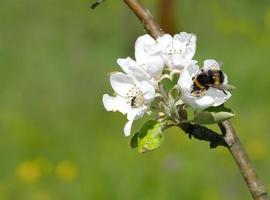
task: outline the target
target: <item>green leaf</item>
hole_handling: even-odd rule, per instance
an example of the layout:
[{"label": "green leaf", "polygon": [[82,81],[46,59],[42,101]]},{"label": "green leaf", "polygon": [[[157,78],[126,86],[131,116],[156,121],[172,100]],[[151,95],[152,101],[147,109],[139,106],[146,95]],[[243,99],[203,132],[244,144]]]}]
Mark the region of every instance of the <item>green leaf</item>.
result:
[{"label": "green leaf", "polygon": [[137,148],[138,146],[138,139],[139,133],[137,133],[139,132],[135,133],[133,137],[131,138],[130,145],[131,148]]},{"label": "green leaf", "polygon": [[153,150],[158,148],[162,143],[164,139],[164,137],[161,131],[162,127],[162,123],[156,121],[150,120],[143,125],[139,132],[135,134],[132,138],[130,142],[130,146],[133,148],[138,148],[138,150],[140,153],[144,153],[144,152]]},{"label": "green leaf", "polygon": [[235,116],[235,113],[230,109],[223,106],[219,106],[217,107],[211,107],[207,109],[196,114],[193,119],[192,122],[200,124],[214,124],[219,123],[226,120],[231,118]]},{"label": "green leaf", "polygon": [[179,98],[175,103],[175,107],[176,107],[183,104],[183,103],[182,99]]},{"label": "green leaf", "polygon": [[231,110],[233,109],[228,108],[223,105],[219,105],[221,106],[213,107],[213,106],[206,109],[203,111],[214,112],[226,112],[235,113]]},{"label": "green leaf", "polygon": [[171,82],[173,78],[168,74],[164,74],[164,76],[163,74],[159,80],[160,82],[166,79],[169,79]]}]

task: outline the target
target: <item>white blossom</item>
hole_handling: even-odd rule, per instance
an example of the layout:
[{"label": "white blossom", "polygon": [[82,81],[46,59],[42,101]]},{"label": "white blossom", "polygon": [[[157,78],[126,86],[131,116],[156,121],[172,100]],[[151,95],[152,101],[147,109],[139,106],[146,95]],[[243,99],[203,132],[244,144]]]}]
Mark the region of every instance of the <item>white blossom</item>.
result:
[{"label": "white blossom", "polygon": [[141,36],[136,40],[135,45],[135,61],[128,57],[124,59],[118,59],[117,61],[124,71],[127,71],[128,68],[133,68],[131,69],[133,72],[135,67],[139,68],[144,72],[149,75],[149,77],[157,80],[160,76],[161,76],[164,65],[164,61],[160,54],[158,46],[156,40],[151,37],[150,35],[146,34],[142,36]]},{"label": "white blossom", "polygon": [[121,72],[117,72],[110,76],[110,82],[112,87],[116,94],[115,96],[111,96],[107,94],[103,94],[103,102],[104,106],[107,111],[118,111],[127,116],[128,121],[124,128],[124,132],[126,136],[129,136],[130,134],[133,121],[142,117],[145,112],[148,108],[149,104],[154,99],[155,95],[155,89],[152,84],[148,81],[144,80],[138,80],[131,76],[127,74]]},{"label": "white blossom", "polygon": [[120,66],[123,71],[123,72],[139,81],[144,81],[142,80],[150,81],[154,82],[154,78],[144,70],[141,67],[140,68],[138,63],[129,57],[125,58],[121,58],[117,59],[117,62],[119,66]]},{"label": "white blossom", "polygon": [[[204,92],[202,96],[197,96],[193,94],[192,95],[193,85],[193,80],[201,71],[198,65],[197,66],[197,61],[193,61],[188,65],[187,65],[181,73],[179,78],[178,85],[181,91],[183,101],[193,107],[194,109],[199,110],[203,110],[211,106],[218,106],[222,104],[230,98],[231,96],[230,92],[216,88],[212,87],[210,87]],[[220,70],[220,66],[218,62],[214,60],[205,60],[204,63],[203,70],[206,71],[210,69],[215,69]],[[224,81],[222,85],[226,86],[228,82],[227,76],[224,73]]]},{"label": "white blossom", "polygon": [[175,34],[173,38],[170,34],[165,34],[157,38],[157,42],[159,46],[160,51],[162,51],[162,55],[164,59],[166,65],[172,70],[182,70],[192,59],[195,53],[196,47],[196,37],[194,34],[190,34],[185,32],[180,32],[182,33],[176,34]]}]

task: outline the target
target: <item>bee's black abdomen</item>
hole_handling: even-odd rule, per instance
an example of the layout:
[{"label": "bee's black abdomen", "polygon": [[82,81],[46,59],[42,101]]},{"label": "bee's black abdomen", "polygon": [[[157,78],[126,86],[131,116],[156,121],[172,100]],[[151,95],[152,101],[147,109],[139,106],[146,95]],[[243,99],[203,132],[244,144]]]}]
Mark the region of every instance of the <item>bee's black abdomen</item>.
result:
[{"label": "bee's black abdomen", "polygon": [[220,70],[211,70],[207,71],[207,73],[208,75],[210,80],[209,83],[214,85],[218,85],[223,83],[224,81],[224,75],[222,71]]},{"label": "bee's black abdomen", "polygon": [[223,83],[225,78],[224,73],[220,70],[219,69],[219,74],[220,84],[222,84]]}]

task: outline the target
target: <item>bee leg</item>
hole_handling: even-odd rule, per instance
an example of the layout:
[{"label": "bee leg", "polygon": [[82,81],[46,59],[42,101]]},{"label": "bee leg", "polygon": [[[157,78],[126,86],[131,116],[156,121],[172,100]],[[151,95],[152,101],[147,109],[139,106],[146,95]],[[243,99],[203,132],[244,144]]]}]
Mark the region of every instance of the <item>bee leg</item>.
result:
[{"label": "bee leg", "polygon": [[198,91],[192,90],[191,93],[191,95],[195,96],[197,92]]},{"label": "bee leg", "polygon": [[226,91],[224,90],[221,91],[226,95],[228,95]]},{"label": "bee leg", "polygon": [[194,90],[192,90],[191,93],[192,96],[198,96],[200,93],[200,91]]},{"label": "bee leg", "polygon": [[200,90],[197,94],[198,97],[200,97],[204,96],[207,90],[207,88],[204,88]]}]

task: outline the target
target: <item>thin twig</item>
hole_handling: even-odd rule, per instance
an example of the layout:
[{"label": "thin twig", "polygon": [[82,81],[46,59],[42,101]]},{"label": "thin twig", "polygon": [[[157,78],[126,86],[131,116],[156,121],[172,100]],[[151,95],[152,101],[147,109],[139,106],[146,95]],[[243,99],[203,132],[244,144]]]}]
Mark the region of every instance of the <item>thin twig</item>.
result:
[{"label": "thin twig", "polygon": [[[227,146],[239,168],[239,169],[243,176],[250,192],[254,200],[265,200],[269,199],[266,188],[260,180],[257,175],[255,170],[251,164],[246,152],[241,143],[230,121],[227,120],[219,124],[219,126],[223,134],[226,144],[222,146]],[[159,25],[155,22],[149,11],[143,8],[141,4],[136,0],[123,0],[137,16],[140,20],[144,26],[147,32],[155,38],[163,34],[163,32]],[[200,128],[194,129],[190,129],[191,131],[185,127],[180,127],[187,133],[192,132],[193,134],[195,130],[201,133]],[[204,127],[205,133],[212,131]],[[194,128],[192,124],[188,124],[186,125]],[[198,125],[202,128],[203,126]]]}]

